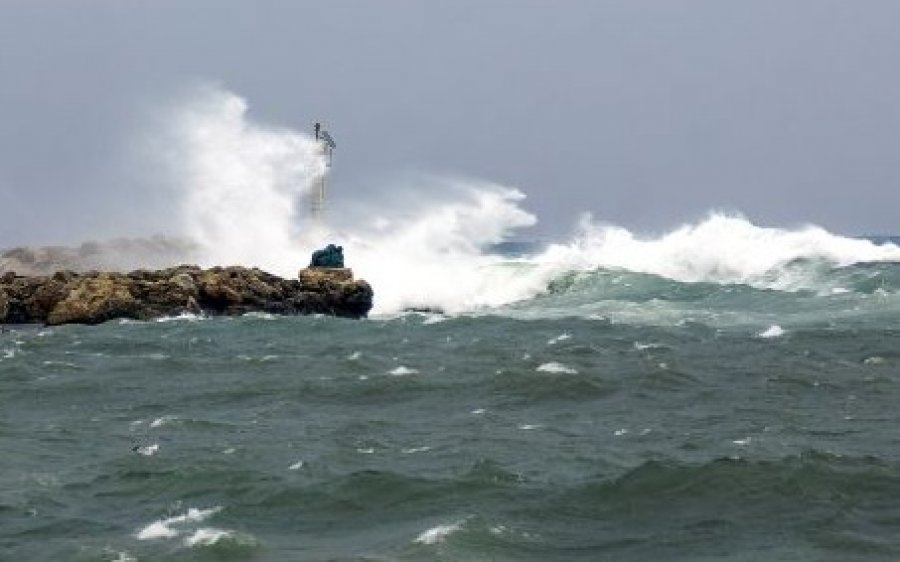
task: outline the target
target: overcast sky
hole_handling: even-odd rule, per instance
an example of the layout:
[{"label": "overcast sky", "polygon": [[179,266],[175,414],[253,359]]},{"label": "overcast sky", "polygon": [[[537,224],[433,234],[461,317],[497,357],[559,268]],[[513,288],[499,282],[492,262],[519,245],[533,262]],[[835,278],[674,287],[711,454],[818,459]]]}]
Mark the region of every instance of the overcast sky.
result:
[{"label": "overcast sky", "polygon": [[[136,234],[152,222],[142,220],[141,171],[124,159],[122,147],[132,141],[143,110],[195,80],[211,80],[247,99],[256,120],[303,129],[316,119],[325,120],[340,145],[333,186],[346,196],[408,171],[460,174],[518,187],[528,195],[526,207],[539,216],[543,237],[566,232],[581,212],[640,231],[658,232],[716,209],[738,210],[760,224],[789,226],[810,222],[847,234],[900,232],[900,3],[895,0],[566,0],[192,1],[0,0],[0,245],[75,241],[90,234]],[[108,210],[117,209],[121,222],[112,223]]]}]

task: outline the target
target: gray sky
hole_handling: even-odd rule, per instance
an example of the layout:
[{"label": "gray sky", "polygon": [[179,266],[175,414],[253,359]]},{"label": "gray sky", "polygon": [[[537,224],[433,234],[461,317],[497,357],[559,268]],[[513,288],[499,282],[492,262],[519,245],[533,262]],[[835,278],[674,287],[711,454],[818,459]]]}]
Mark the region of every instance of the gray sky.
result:
[{"label": "gray sky", "polygon": [[459,174],[517,186],[529,195],[525,206],[541,218],[535,235],[554,236],[567,232],[580,212],[641,231],[658,232],[716,209],[737,210],[761,224],[790,226],[810,221],[844,233],[900,233],[897,210],[900,206],[900,2],[827,0],[523,0],[235,1],[221,0],[85,1],[0,0],[0,245],[76,241],[87,236],[151,233],[149,184],[122,153],[140,124],[141,111],[195,80],[214,80],[247,99],[255,119],[305,129],[316,117],[325,120],[340,144],[334,187],[349,196],[401,172],[416,171]]}]

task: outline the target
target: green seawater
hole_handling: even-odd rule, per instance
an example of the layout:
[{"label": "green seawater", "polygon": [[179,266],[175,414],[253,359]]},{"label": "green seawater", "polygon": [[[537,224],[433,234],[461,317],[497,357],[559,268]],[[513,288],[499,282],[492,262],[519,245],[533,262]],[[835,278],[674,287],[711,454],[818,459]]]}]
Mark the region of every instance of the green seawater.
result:
[{"label": "green seawater", "polygon": [[111,322],[100,326],[6,327],[0,335],[0,561],[399,560],[897,560],[900,556],[900,306],[895,264],[837,271],[822,291],[766,291],[739,285],[688,284],[614,271],[566,276],[532,301],[455,317],[413,314],[354,321],[322,317],[179,318],[155,322]]}]

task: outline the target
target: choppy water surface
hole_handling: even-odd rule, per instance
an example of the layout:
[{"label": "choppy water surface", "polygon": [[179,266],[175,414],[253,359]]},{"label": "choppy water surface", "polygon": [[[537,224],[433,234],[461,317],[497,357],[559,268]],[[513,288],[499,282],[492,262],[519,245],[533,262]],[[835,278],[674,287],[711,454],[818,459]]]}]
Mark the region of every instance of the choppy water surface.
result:
[{"label": "choppy water surface", "polygon": [[819,291],[783,292],[732,285],[674,282],[659,277],[608,271],[560,277],[538,298],[481,314],[452,317],[412,314],[353,321],[319,317],[293,318],[178,319],[149,323],[115,322],[96,327],[18,328],[0,334],[0,557],[4,560],[655,560],[888,560],[900,558],[900,368],[900,300],[893,291],[898,266],[885,264],[836,270]]}]

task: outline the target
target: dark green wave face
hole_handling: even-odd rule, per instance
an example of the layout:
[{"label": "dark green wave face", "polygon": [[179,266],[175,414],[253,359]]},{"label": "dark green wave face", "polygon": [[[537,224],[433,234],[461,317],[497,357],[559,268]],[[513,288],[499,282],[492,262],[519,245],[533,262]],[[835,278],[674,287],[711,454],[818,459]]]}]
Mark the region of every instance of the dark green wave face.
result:
[{"label": "dark green wave face", "polygon": [[534,299],[517,302],[502,309],[498,312],[522,319],[577,317],[608,321],[617,324],[664,326],[694,323],[720,328],[743,326],[801,326],[824,325],[839,321],[849,323],[859,322],[871,327],[873,322],[891,326],[900,310],[900,264],[887,262],[855,265],[838,268],[816,261],[797,261],[749,284],[698,282],[685,283],[655,275],[621,270],[601,269],[585,272],[570,271],[551,280],[544,291]]},{"label": "dark green wave face", "polygon": [[25,328],[0,332],[0,560],[153,560],[890,560],[900,558],[900,445],[900,340],[897,266],[888,263],[835,269],[799,262],[800,273],[820,275],[818,288],[789,291],[710,283],[680,283],[656,276],[608,270],[562,276],[537,298],[469,315],[411,314],[354,321],[320,317],[180,318],[158,323],[114,322],[95,327]]}]

